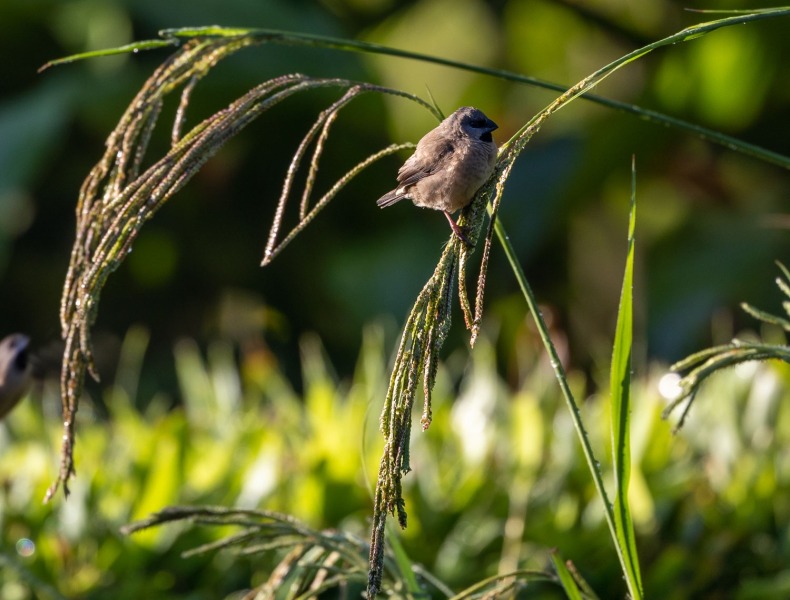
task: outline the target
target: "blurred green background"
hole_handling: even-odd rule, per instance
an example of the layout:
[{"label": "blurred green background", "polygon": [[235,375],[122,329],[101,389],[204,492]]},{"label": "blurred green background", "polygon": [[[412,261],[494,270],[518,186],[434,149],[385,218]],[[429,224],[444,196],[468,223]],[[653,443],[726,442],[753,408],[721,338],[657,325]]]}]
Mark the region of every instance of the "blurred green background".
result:
[{"label": "blurred green background", "polygon": [[[145,445],[151,428],[172,428],[172,453],[192,453],[190,422],[166,409],[195,402],[201,387],[178,375],[185,344],[196,344],[197,356],[219,346],[227,352],[224,374],[241,370],[239,388],[250,418],[228,439],[230,457],[214,468],[227,475],[236,444],[260,444],[261,414],[277,393],[254,395],[256,367],[285,379],[277,389],[302,407],[311,389],[304,365],[304,339],[321,338],[330,380],[343,393],[366,355],[360,348],[366,327],[381,332],[380,380],[370,393],[369,439],[373,445],[387,360],[409,306],[434,266],[449,232],[442,215],[403,205],[381,212],[374,200],[391,188],[404,155],[379,162],[351,184],[269,268],[258,267],[285,169],[304,131],[335,96],[321,92],[282,103],[226,146],[144,229],[127,262],[108,280],[95,328],[101,383],[89,386],[78,436],[78,481],[113,526],[176,501],[236,502],[242,486],[210,491],[220,478],[205,477],[201,494],[159,494],[132,510],[131,498],[146,497],[136,486],[150,480],[151,462],[129,458],[135,477],[113,483],[125,490],[109,493],[100,478],[102,454],[106,426],[132,428],[113,435],[115,445]],[[378,0],[167,2],[144,0],[1,0],[0,19],[0,335],[23,330],[57,372],[60,292],[74,235],[74,207],[81,182],[101,155],[104,140],[144,80],[167,55],[167,49],[88,61],[36,73],[50,58],[152,38],[163,28],[214,24],[285,29],[354,38],[510,70],[569,85],[622,54],[704,19],[671,2],[480,0]],[[518,159],[500,213],[527,274],[578,377],[580,390],[592,394],[608,361],[624,257],[631,155],[637,163],[637,370],[642,374],[712,343],[725,341],[751,322],[735,309],[740,300],[775,311],[781,298],[773,283],[776,259],[790,262],[787,171],[624,114],[577,100],[550,120]],[[790,151],[790,38],[786,19],[729,29],[646,56],[606,81],[597,93],[686,119],[787,155]],[[248,49],[222,64],[199,85],[190,109],[190,123],[221,108],[262,80],[287,72],[371,80],[435,99],[445,114],[464,104],[477,105],[501,126],[494,138],[504,142],[555,93],[405,60],[281,46]],[[38,501],[53,472],[58,438],[55,390],[51,382],[34,392],[35,404],[10,417],[7,449],[28,438],[36,458],[3,456],[4,476],[14,483],[24,461],[35,461],[38,480],[23,489],[9,482],[2,541],[22,539],[30,526],[59,529],[56,516],[80,500],[40,509]],[[488,277],[486,339],[490,345],[489,386],[516,397],[527,386],[553,398],[549,375],[539,369],[525,308],[502,254],[495,248]],[[317,184],[323,190],[361,158],[393,141],[415,141],[433,125],[429,114],[404,101],[365,96],[339,117]],[[273,507],[262,492],[252,501],[333,526],[354,511],[362,524],[369,509],[366,489],[355,470],[338,476],[345,503],[327,502],[331,515],[286,499]],[[149,564],[111,546],[94,576],[78,574],[62,592],[71,597],[106,588],[102,580],[123,556],[126,569]],[[471,361],[460,322],[448,343],[448,402]],[[299,499],[322,490],[331,497],[338,451],[327,449]],[[554,508],[572,537],[588,490],[582,482],[578,495]],[[128,372],[118,368],[130,327],[139,324],[145,341]],[[668,556],[657,534],[656,507],[649,509],[654,554],[679,570],[692,553]],[[77,561],[68,542],[50,551],[66,564],[91,565],[91,550]],[[780,532],[767,538],[787,549],[787,523],[765,508]],[[674,528],[687,508],[669,493],[666,509]],[[684,453],[659,421],[661,451]],[[56,586],[58,567],[31,566],[41,580]],[[159,128],[151,151],[165,148],[168,127]],[[271,443],[288,445],[293,418]],[[605,544],[600,522],[594,519],[588,533]],[[358,441],[362,419],[347,426],[346,435]],[[554,529],[538,542],[562,547]],[[605,569],[596,584],[618,586]],[[788,492],[786,473],[770,489]],[[164,594],[178,577],[170,573],[161,584]],[[432,533],[441,540],[453,529],[448,525]],[[418,560],[436,561],[426,548]],[[732,7],[724,1],[697,7]],[[414,479],[428,476],[418,465]],[[509,497],[506,484],[497,503]]]},{"label": "blurred green background", "polygon": [[[701,19],[669,3],[651,3],[651,9],[627,10],[616,2],[601,2],[584,10],[553,2],[508,1],[487,4],[478,1],[194,3],[132,1],[6,2],[0,8],[4,64],[0,95],[0,332],[28,331],[40,346],[58,337],[57,308],[73,232],[73,209],[81,181],[102,153],[103,141],[142,82],[167,54],[166,50],[88,61],[37,74],[35,70],[50,58],[152,38],[164,27],[211,24],[271,27],[358,38],[515,71],[570,85],[620,54]],[[612,324],[624,237],[631,154],[637,157],[639,196],[639,291],[646,354],[672,361],[710,341],[710,316],[743,300],[768,306],[776,301],[773,259],[788,259],[786,204],[789,180],[785,171],[675,132],[582,101],[557,114],[530,144],[509,182],[502,217],[540,299],[557,309],[560,327],[571,335],[574,362],[585,364],[604,350]],[[96,328],[116,340],[131,323],[144,322],[153,329],[152,350],[166,349],[181,335],[199,338],[256,336],[266,330],[291,365],[300,332],[317,331],[345,371],[356,354],[362,324],[386,314],[400,321],[433,265],[448,234],[442,216],[401,205],[390,211],[377,210],[373,201],[392,186],[402,156],[376,164],[347,190],[270,269],[257,267],[285,168],[301,136],[331,96],[314,93],[280,106],[227,146],[145,229],[129,260],[108,282]],[[789,153],[786,22],[780,20],[726,30],[645,58],[612,77],[597,92],[708,126],[785,154]],[[500,126],[496,139],[503,141],[556,94],[412,61],[271,45],[248,50],[224,64],[201,84],[190,112],[193,120],[217,109],[265,78],[285,72],[343,76],[388,84],[422,95],[432,94],[446,114],[463,104],[480,105]],[[322,170],[324,188],[359,159],[391,141],[415,141],[433,125],[429,114],[404,101],[362,98],[340,119]],[[488,306],[505,305],[516,287],[500,254],[494,257]],[[251,319],[230,324],[222,316],[239,309]],[[159,150],[168,133],[164,125],[159,133]]]}]

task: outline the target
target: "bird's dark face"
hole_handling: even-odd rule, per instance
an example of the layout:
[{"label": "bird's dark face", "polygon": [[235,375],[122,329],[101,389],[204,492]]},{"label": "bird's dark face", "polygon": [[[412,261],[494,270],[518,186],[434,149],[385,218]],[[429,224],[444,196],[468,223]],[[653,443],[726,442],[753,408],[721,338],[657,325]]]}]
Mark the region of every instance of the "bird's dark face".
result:
[{"label": "bird's dark face", "polygon": [[497,124],[492,121],[480,110],[473,108],[466,107],[459,110],[460,116],[460,128],[465,134],[474,139],[489,143],[493,142],[491,132],[498,128]]},{"label": "bird's dark face", "polygon": [[13,361],[16,368],[20,371],[25,371],[27,368],[29,360],[29,356],[26,342],[24,345],[17,349],[17,353]]},{"label": "bird's dark face", "polygon": [[13,334],[4,339],[0,351],[3,355],[7,354],[15,368],[20,372],[27,369],[29,357],[28,348],[30,339],[22,334]]}]

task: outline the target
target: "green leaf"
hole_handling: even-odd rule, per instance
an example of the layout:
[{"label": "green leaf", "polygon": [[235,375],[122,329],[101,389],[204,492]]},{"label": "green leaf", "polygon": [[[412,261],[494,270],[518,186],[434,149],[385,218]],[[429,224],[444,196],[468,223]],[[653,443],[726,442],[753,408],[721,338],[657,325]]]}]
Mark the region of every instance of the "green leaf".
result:
[{"label": "green leaf", "polygon": [[397,531],[396,532],[389,522],[386,526],[387,534],[387,539],[392,550],[397,568],[400,573],[402,580],[410,594],[420,595],[422,590],[414,573],[412,562],[400,541]]},{"label": "green leaf", "polygon": [[41,72],[51,67],[91,58],[110,56],[121,54],[136,53],[140,51],[175,46],[179,44],[178,40],[174,39],[168,39],[164,40],[146,40],[114,48],[105,49],[80,53],[57,59],[48,62],[39,68],[38,72]]},{"label": "green leaf", "polygon": [[633,327],[633,269],[635,238],[635,166],[632,162],[632,190],[628,237],[628,250],[617,321],[611,368],[611,420],[615,487],[614,510],[617,543],[620,548],[630,592],[634,598],[642,598],[642,586],[633,526],[628,500],[628,491],[630,475],[630,424],[631,402],[631,370]]},{"label": "green leaf", "polygon": [[560,580],[560,582],[569,600],[583,600],[573,576],[566,565],[559,553],[556,550],[551,552],[551,559]]}]

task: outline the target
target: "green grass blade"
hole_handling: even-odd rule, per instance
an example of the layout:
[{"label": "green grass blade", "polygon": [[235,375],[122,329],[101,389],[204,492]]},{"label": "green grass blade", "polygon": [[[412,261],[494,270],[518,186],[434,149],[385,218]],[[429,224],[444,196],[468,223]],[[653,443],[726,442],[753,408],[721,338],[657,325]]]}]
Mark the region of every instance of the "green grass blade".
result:
[{"label": "green grass blade", "polygon": [[476,582],[469,587],[455,595],[451,596],[448,600],[472,600],[494,598],[510,598],[515,585],[523,581],[522,587],[528,586],[530,582],[551,582],[555,584],[556,580],[549,572],[529,569],[520,569],[511,572],[490,576]]},{"label": "green grass blade", "polygon": [[[672,35],[637,49],[602,67],[567,90],[523,126],[501,148],[520,141],[524,143],[529,139],[528,132],[534,133],[537,129],[550,115],[577,98],[591,99],[590,91],[601,82],[619,69],[659,48],[696,39],[719,29],[735,25],[744,24],[761,19],[783,16],[790,16],[790,7],[773,10],[765,10],[747,14],[733,16],[703,23],[686,28]],[[790,169],[790,158],[746,143],[719,133],[657,113],[633,106],[630,111],[623,106],[618,106],[621,110],[626,110],[646,120],[657,122],[694,133],[704,139],[718,143],[732,150]]]},{"label": "green grass blade", "polygon": [[[638,58],[656,49],[691,40],[718,29],[739,24],[744,24],[763,19],[790,16],[790,6],[732,14],[728,17],[695,25],[630,53],[598,71],[588,79],[594,82],[580,96],[586,100],[637,116],[641,119],[682,130],[706,140],[775,165],[790,169],[790,157],[783,155],[701,126],[632,104],[616,101],[588,93],[588,89],[610,73]],[[299,45],[384,55],[430,63],[481,74],[564,93],[567,87],[509,71],[480,66],[435,56],[385,46],[369,42],[303,33],[264,29],[236,29],[216,27],[171,29],[160,32],[164,38],[251,36],[259,39],[261,43],[275,43],[287,45]]]},{"label": "green grass blade", "polygon": [[394,529],[389,522],[386,524],[387,538],[397,566],[403,581],[407,588],[408,592],[412,595],[421,596],[422,589],[415,575],[412,562],[400,541],[398,534]]},{"label": "green grass blade", "polygon": [[[560,92],[567,92],[567,87],[505,70],[490,68],[363,41],[311,34],[258,28],[233,28],[210,26],[196,28],[166,29],[161,31],[162,41],[145,41],[118,48],[80,54],[48,62],[41,70],[52,66],[86,58],[124,53],[170,45],[178,45],[181,40],[196,37],[254,37],[261,43],[277,43],[285,45],[297,45],[385,55],[431,63]],[[585,100],[637,116],[641,119],[675,128],[766,162],[790,169],[790,157],[786,156],[704,127],[645,108],[591,94],[585,91],[582,96]],[[637,50],[597,72],[594,77],[605,71],[612,71],[658,48],[693,39],[720,28],[738,24],[744,24],[761,19],[790,16],[790,7],[781,7],[773,9],[763,9],[734,14],[729,17],[696,25]]]},{"label": "green grass blade", "polygon": [[500,220],[496,219],[494,223],[495,232],[521,290],[528,308],[533,317],[537,329],[548,355],[563,397],[566,402],[598,495],[603,504],[605,517],[624,573],[627,574],[626,559],[622,552],[622,548],[616,541],[617,537],[613,507],[609,500],[604,484],[600,463],[596,458],[588,435],[586,431],[580,409],[571,391],[567,376],[556,348],[551,340],[550,334],[533,292],[528,283],[509,238]]},{"label": "green grass blade", "polygon": [[630,458],[631,371],[633,328],[633,278],[635,215],[635,168],[632,162],[632,189],[628,236],[628,248],[613,349],[610,383],[611,387],[611,429],[615,488],[614,495],[614,517],[616,532],[616,542],[620,547],[620,552],[625,559],[625,574],[631,596],[635,598],[642,598],[642,586],[633,525],[628,500],[628,492],[631,465]]},{"label": "green grass blade", "polygon": [[46,63],[37,70],[41,72],[54,66],[66,64],[81,60],[93,58],[123,54],[134,53],[145,50],[176,46],[179,42],[174,39],[165,39],[161,40],[149,40],[141,41],[118,47],[75,54],[50,61]]},{"label": "green grass blade", "polygon": [[615,450],[616,480],[618,484],[615,505],[609,504],[599,464],[595,457],[578,407],[568,385],[567,378],[542,316],[538,309],[537,302],[523,272],[504,228],[499,220],[495,221],[495,231],[518,282],[548,353],[563,395],[568,405],[599,496],[604,503],[606,517],[624,573],[631,597],[635,599],[643,598],[641,578],[634,538],[633,525],[628,508],[627,493],[630,464],[629,418],[630,412],[630,383],[632,324],[632,295],[635,216],[635,195],[632,194],[632,204],[629,224],[628,251],[612,366],[613,380],[613,390],[619,390],[617,400],[613,399],[613,443]]},{"label": "green grass blade", "polygon": [[562,558],[556,550],[553,550],[550,555],[552,562],[560,581],[561,586],[562,586],[569,600],[582,600],[582,596],[572,574],[571,574]]}]

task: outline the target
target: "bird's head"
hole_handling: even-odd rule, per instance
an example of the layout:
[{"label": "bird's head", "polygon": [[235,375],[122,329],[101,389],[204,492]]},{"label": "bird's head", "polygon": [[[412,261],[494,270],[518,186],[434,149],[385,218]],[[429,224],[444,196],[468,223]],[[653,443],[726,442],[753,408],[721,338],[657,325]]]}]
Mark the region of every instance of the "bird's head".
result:
[{"label": "bird's head", "polygon": [[12,334],[0,341],[0,364],[2,367],[0,374],[0,384],[5,383],[6,381],[25,373],[29,370],[29,356],[28,349],[30,340],[27,335],[19,334]]},{"label": "bird's head", "polygon": [[498,128],[497,124],[487,117],[483,112],[476,108],[472,107],[461,107],[450,116],[462,133],[476,140],[491,143],[492,139],[491,132]]}]

